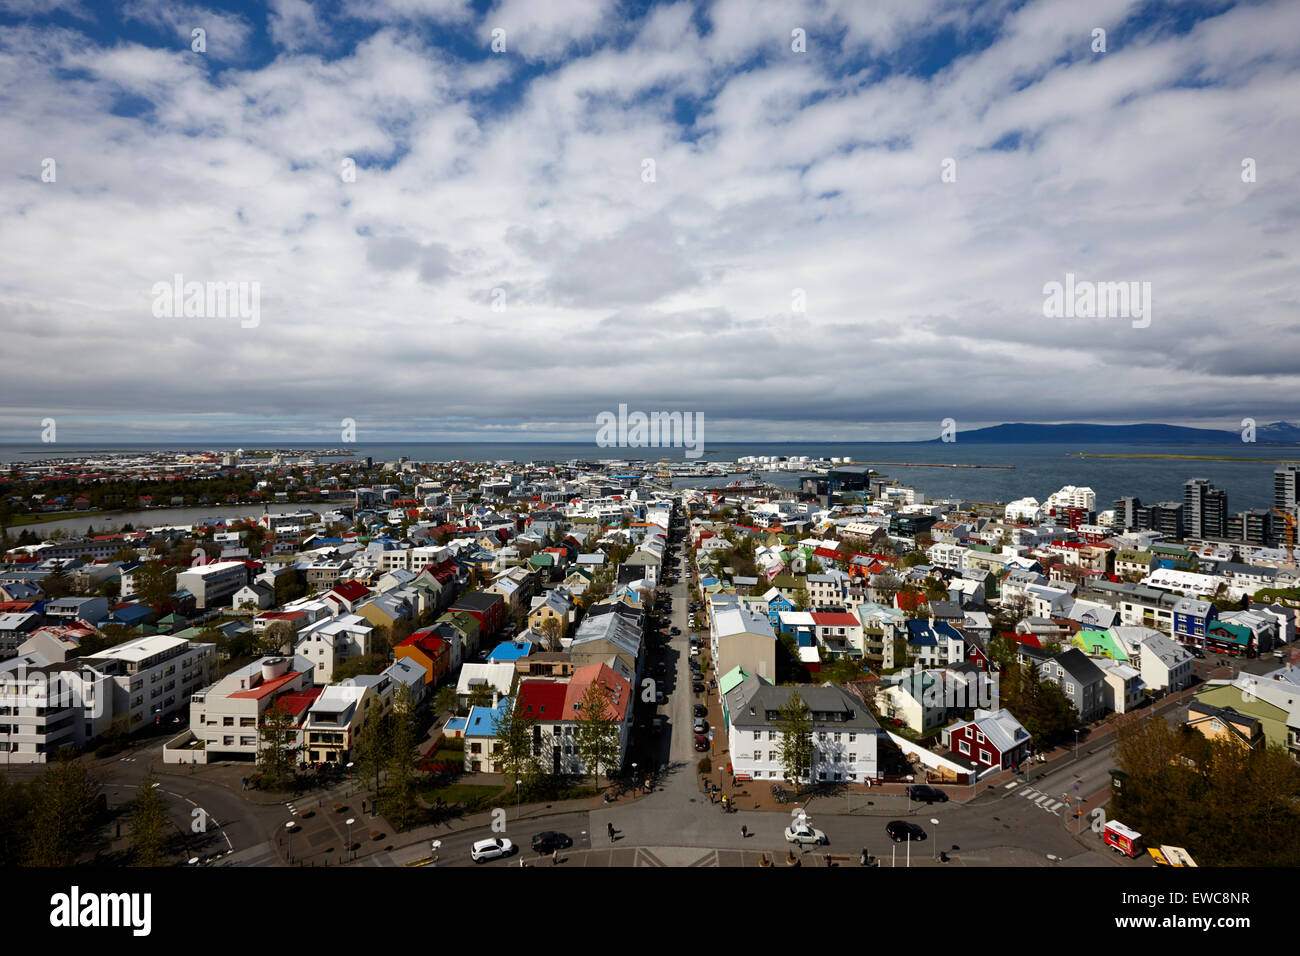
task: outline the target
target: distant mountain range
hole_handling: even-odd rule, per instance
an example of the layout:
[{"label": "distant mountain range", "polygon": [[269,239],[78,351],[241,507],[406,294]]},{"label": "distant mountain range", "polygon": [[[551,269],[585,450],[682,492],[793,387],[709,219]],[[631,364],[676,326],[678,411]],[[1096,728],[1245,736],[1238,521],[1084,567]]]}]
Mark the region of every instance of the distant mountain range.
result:
[{"label": "distant mountain range", "polygon": [[[1113,443],[1186,445],[1197,444],[1241,444],[1242,431],[1217,430],[1160,424],[1107,425],[1082,423],[1059,424],[1010,423],[995,426],[958,432],[958,440],[963,443],[977,442],[990,443]],[[1281,421],[1256,427],[1256,443],[1276,444],[1283,443],[1300,443],[1300,425]]]}]

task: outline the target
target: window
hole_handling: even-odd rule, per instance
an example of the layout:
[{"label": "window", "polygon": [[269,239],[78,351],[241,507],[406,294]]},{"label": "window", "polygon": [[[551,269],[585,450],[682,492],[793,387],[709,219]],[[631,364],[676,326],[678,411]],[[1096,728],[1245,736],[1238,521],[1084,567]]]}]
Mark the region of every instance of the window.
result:
[{"label": "window", "polygon": [[848,742],[851,743],[855,742],[856,738],[856,734],[850,733],[848,736]]},{"label": "window", "polygon": [[976,742],[980,743],[984,743],[984,736],[981,732],[977,731],[975,735]]},{"label": "window", "polygon": [[762,760],[762,751],[757,749],[754,753],[753,759],[757,762]]},{"label": "window", "polygon": [[1065,691],[1067,695],[1073,695],[1075,692],[1074,684],[1070,683],[1066,683],[1065,687]]},{"label": "window", "polygon": [[770,731],[769,729],[767,738],[770,742],[776,739],[776,735],[775,731]]},{"label": "window", "polygon": [[959,740],[958,747],[959,752],[965,755],[970,755],[969,743],[964,740]]},{"label": "window", "polygon": [[837,743],[841,742],[842,737],[842,733],[834,733],[834,741]]},{"label": "window", "polygon": [[776,762],[778,758],[777,752],[768,752],[768,758],[769,762]]},{"label": "window", "polygon": [[848,763],[855,763],[857,759],[857,754],[852,752],[848,753]]},{"label": "window", "polygon": [[230,727],[234,726],[234,718],[230,716],[222,717],[222,726],[226,727]]}]

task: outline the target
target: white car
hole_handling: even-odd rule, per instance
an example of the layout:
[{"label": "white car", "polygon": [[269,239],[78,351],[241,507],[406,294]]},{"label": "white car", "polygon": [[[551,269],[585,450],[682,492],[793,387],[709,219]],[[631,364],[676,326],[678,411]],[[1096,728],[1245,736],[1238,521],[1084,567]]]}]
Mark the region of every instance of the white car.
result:
[{"label": "white car", "polygon": [[475,842],[471,849],[471,857],[475,863],[481,863],[489,860],[508,856],[517,851],[517,847],[509,840],[505,838],[491,838]]},{"label": "white car", "polygon": [[794,822],[785,830],[785,838],[787,842],[801,845],[808,844],[826,844],[827,840],[825,834],[805,823]]}]

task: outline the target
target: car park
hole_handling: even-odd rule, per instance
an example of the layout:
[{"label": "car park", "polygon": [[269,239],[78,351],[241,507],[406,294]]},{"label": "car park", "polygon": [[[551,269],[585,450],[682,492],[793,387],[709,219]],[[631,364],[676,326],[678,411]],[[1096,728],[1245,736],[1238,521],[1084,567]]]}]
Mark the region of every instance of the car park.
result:
[{"label": "car park", "polygon": [[909,822],[895,820],[889,822],[886,826],[887,833],[893,842],[916,841],[926,840],[927,834],[923,828]]},{"label": "car park", "polygon": [[475,863],[482,863],[488,860],[509,856],[518,850],[511,841],[505,838],[490,838],[475,842],[471,848],[470,855]]},{"label": "car park", "polygon": [[554,831],[545,831],[534,836],[531,845],[534,852],[541,854],[551,853],[557,850],[572,847],[573,841],[568,835]]}]

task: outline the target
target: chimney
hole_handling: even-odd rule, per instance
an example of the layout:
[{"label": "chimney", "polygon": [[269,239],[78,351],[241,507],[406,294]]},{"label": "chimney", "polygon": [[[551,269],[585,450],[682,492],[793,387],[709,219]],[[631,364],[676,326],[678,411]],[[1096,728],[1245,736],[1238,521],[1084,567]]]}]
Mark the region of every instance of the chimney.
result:
[{"label": "chimney", "polygon": [[492,708],[496,709],[498,705],[499,696],[499,692],[494,689],[492,696]]}]

